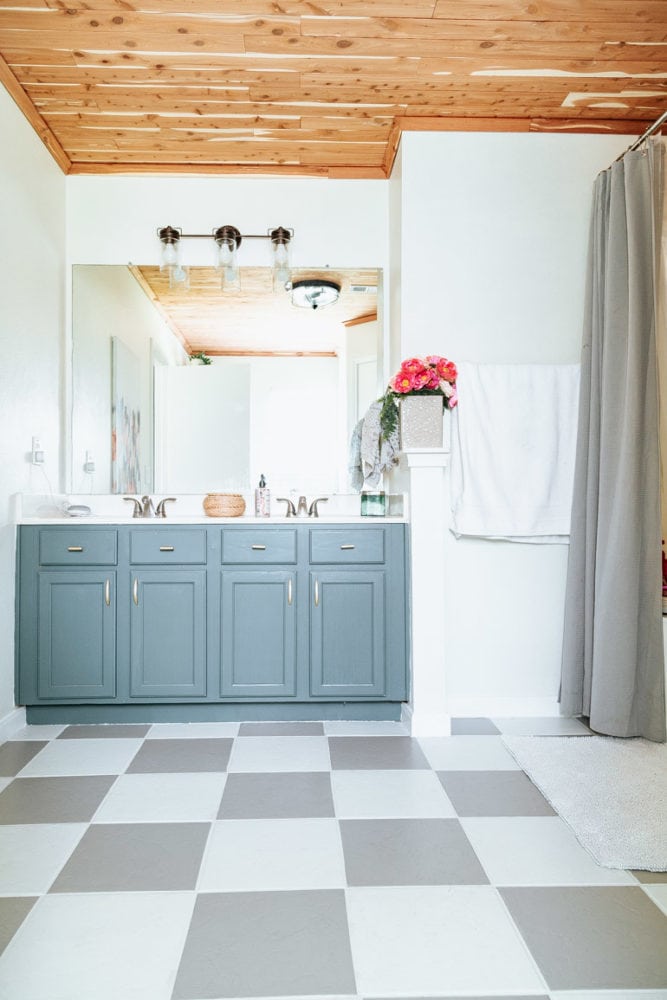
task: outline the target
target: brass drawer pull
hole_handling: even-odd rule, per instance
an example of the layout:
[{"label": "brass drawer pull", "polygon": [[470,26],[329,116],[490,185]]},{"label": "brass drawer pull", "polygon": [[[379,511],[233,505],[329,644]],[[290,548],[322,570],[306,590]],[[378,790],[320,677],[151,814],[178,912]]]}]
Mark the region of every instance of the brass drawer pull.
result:
[{"label": "brass drawer pull", "polygon": [[341,550],[351,550],[355,549],[355,545],[353,544],[343,544],[340,546]]},{"label": "brass drawer pull", "polygon": [[160,551],[163,552],[172,552],[176,549],[175,548],[174,546],[160,546]]},{"label": "brass drawer pull", "polygon": [[138,578],[135,577],[133,585],[133,599],[134,603],[138,606],[139,602],[138,591]]},{"label": "brass drawer pull", "polygon": [[261,551],[267,550],[266,549],[266,545],[262,544],[252,544],[251,546],[252,550]]},{"label": "brass drawer pull", "polygon": [[68,546],[68,551],[71,552],[82,552],[84,551],[84,547],[82,546]]},{"label": "brass drawer pull", "polygon": [[105,582],[105,602],[106,606],[110,606],[110,580],[108,577]]}]

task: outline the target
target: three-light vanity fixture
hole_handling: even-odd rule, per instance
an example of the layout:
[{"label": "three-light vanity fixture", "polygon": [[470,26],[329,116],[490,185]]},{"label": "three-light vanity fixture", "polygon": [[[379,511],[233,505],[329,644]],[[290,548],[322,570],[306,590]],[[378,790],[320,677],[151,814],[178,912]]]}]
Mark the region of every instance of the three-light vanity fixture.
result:
[{"label": "three-light vanity fixture", "polygon": [[215,265],[220,274],[221,288],[224,292],[240,292],[240,272],[238,262],[238,251],[244,239],[270,239],[274,290],[285,290],[291,293],[291,300],[293,305],[315,310],[336,302],[342,288],[336,281],[308,278],[291,281],[289,250],[294,231],[281,226],[268,230],[266,234],[242,234],[235,226],[223,225],[215,229],[209,234],[185,233],[179,228],[168,226],[158,229],[157,234],[161,244],[161,255],[160,270],[168,273],[170,288],[186,290],[189,286],[189,269],[182,263],[180,250],[182,239],[209,239],[215,243]]},{"label": "three-light vanity fixture", "polygon": [[274,282],[274,286],[284,288],[290,279],[289,258],[289,247],[294,231],[281,226],[268,230],[266,234],[243,234],[235,227],[228,224],[215,228],[211,234],[183,233],[181,229],[169,226],[158,229],[157,234],[162,245],[160,270],[169,274],[170,287],[187,288],[189,283],[188,270],[181,261],[180,246],[182,239],[208,239],[214,241],[216,267],[220,273],[222,291],[232,292],[240,291],[240,278],[238,260],[238,250],[244,239],[270,239]]}]

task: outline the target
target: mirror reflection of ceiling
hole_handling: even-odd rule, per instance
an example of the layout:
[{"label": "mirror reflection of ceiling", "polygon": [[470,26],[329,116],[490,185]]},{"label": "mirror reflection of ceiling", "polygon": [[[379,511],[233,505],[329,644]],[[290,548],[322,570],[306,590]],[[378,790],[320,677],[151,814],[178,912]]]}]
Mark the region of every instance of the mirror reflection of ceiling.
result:
[{"label": "mirror reflection of ceiling", "polygon": [[170,288],[168,275],[155,266],[132,266],[132,273],[188,352],[203,352],[212,356],[260,353],[296,353],[323,354],[337,352],[341,345],[345,328],[375,320],[377,316],[377,294],[378,272],[374,269],[340,270],[323,270],[292,269],[292,280],[319,278],[340,283],[341,292],[337,302],[318,310],[292,306],[290,293],[282,289],[274,292],[272,268],[240,267],[241,291],[234,293],[221,292],[219,272],[213,267],[190,267],[190,289]]}]

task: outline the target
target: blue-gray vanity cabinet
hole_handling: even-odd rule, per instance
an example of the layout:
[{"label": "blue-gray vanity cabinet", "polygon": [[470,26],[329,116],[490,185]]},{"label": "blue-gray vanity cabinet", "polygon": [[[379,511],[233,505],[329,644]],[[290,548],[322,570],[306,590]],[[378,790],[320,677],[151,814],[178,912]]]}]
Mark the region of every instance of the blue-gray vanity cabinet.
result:
[{"label": "blue-gray vanity cabinet", "polygon": [[406,526],[402,524],[321,524],[305,521],[297,524],[123,525],[23,526],[19,528],[17,610],[17,704],[29,706],[31,721],[112,721],[116,719],[242,718],[243,703],[255,705],[256,718],[295,718],[309,716],[345,717],[344,703],[357,703],[350,718],[393,718],[407,694]]}]

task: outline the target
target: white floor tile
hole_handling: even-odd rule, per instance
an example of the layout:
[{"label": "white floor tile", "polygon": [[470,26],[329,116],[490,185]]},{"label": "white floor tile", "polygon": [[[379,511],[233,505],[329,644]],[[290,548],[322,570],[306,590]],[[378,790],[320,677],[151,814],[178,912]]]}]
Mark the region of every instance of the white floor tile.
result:
[{"label": "white floor tile", "polygon": [[409,736],[410,732],[402,723],[395,721],[347,721],[332,720],[324,722],[324,731],[327,736],[375,736],[386,735]]},{"label": "white floor tile", "polygon": [[368,996],[425,996],[431,994],[486,994],[531,992],[538,994],[547,992],[536,967],[494,889],[490,887],[447,886],[443,887],[417,887],[348,889],[346,894],[354,964],[358,993]]},{"label": "white floor tile", "polygon": [[147,774],[122,774],[117,780],[93,817],[94,823],[141,822],[188,822],[211,821],[216,819],[227,775],[218,773],[151,773]]},{"label": "white floor tile", "polygon": [[492,720],[503,735],[572,736],[576,735],[591,736],[590,730],[583,723],[576,719],[557,717],[529,717],[525,718],[493,718]]},{"label": "white floor tile", "polygon": [[211,832],[199,879],[198,892],[210,892],[330,888],[342,887],[346,884],[343,853],[338,824],[335,819],[306,819],[250,820],[218,821]]},{"label": "white floor tile", "polygon": [[55,739],[67,726],[63,725],[27,725],[11,735],[8,739],[12,741],[21,741],[25,740],[32,741],[39,740],[37,741]]},{"label": "white floor tile", "polygon": [[242,737],[235,740],[228,766],[229,772],[328,771],[331,766],[327,739],[323,736],[297,737]]},{"label": "white floor tile", "polygon": [[435,773],[431,771],[409,770],[362,770],[356,771],[334,770],[331,777],[336,816],[340,818],[412,817],[449,818],[457,815]]},{"label": "white floor tile", "polygon": [[78,843],[87,828],[87,824],[50,824],[0,825],[0,895],[34,895],[46,892]]},{"label": "white floor tile", "polygon": [[501,886],[541,885],[635,885],[635,880],[627,872],[601,867],[579,843],[570,828],[558,816],[548,817],[516,817],[462,818],[461,823],[492,883]]},{"label": "white floor tile", "polygon": [[652,885],[644,883],[643,888],[657,906],[667,914],[667,884],[656,884]]},{"label": "white floor tile", "polygon": [[39,900],[0,958],[0,996],[18,1000],[142,1000],[170,1000],[175,978],[195,899],[194,893],[148,893],[48,895]]},{"label": "white floor tile", "polygon": [[124,772],[140,747],[143,740],[138,739],[67,739],[54,741],[41,750],[20,772],[21,777],[90,775],[105,774],[118,774]]},{"label": "white floor tile", "polygon": [[554,991],[550,993],[551,1000],[667,1000],[667,988],[656,990],[614,990],[574,991]]},{"label": "white floor tile", "polygon": [[501,737],[487,736],[456,736],[454,737],[444,737],[422,738],[418,741],[430,765],[436,770],[519,770],[517,763],[504,746]]},{"label": "white floor tile", "polygon": [[237,735],[240,724],[236,722],[215,722],[211,723],[173,723],[153,724],[146,737],[148,739],[220,738],[232,738]]}]

